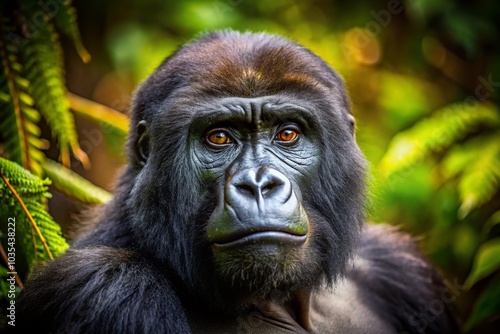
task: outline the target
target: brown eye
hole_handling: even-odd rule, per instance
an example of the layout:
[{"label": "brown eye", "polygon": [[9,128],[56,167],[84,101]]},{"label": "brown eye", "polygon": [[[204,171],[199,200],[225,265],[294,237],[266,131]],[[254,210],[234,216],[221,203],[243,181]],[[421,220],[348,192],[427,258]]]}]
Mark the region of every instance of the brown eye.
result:
[{"label": "brown eye", "polygon": [[297,138],[298,134],[297,131],[290,129],[286,129],[284,130],[283,130],[276,135],[275,139],[282,142],[289,142],[293,141]]},{"label": "brown eye", "polygon": [[219,145],[223,145],[228,144],[232,142],[232,140],[229,135],[225,132],[220,130],[215,130],[217,131],[212,132],[207,136],[207,140],[212,144]]}]

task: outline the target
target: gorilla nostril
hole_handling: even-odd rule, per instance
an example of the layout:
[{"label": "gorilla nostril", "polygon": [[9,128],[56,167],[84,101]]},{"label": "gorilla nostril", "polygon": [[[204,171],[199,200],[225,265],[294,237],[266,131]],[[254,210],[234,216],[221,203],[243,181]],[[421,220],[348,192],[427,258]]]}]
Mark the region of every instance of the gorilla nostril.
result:
[{"label": "gorilla nostril", "polygon": [[268,195],[272,195],[272,191],[275,190],[279,188],[283,185],[283,182],[279,181],[271,181],[262,187],[261,192],[263,196]]},{"label": "gorilla nostril", "polygon": [[247,184],[239,184],[235,186],[238,191],[243,194],[248,196],[255,197],[256,194],[255,191],[253,187]]}]

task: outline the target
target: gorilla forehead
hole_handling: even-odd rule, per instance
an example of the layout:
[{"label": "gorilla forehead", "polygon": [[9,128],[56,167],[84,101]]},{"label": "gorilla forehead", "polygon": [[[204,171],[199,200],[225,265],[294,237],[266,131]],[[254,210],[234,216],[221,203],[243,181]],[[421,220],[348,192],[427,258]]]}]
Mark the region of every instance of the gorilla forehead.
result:
[{"label": "gorilla forehead", "polygon": [[157,113],[154,119],[161,127],[163,122],[172,123],[171,114],[186,114],[184,118],[176,121],[176,126],[188,126],[192,125],[195,130],[198,126],[205,127],[215,123],[237,123],[247,125],[249,130],[257,130],[263,125],[279,121],[294,120],[306,128],[315,127],[319,127],[317,114],[313,112],[316,109],[313,103],[303,100],[298,100],[291,97],[284,98],[283,96],[264,96],[260,97],[237,97],[215,98],[193,102],[193,99],[188,98],[176,98],[170,99],[162,107],[165,112]]},{"label": "gorilla forehead", "polygon": [[334,101],[342,110],[348,110],[348,105],[341,78],[322,60],[307,49],[293,42],[281,37],[265,34],[242,33],[231,31],[208,33],[185,45],[162,63],[155,73],[146,80],[136,92],[135,101],[135,111],[140,114],[139,119],[149,118],[145,114],[162,109],[156,101],[164,101],[172,95],[194,97],[199,100],[205,97],[257,97],[286,92],[303,100]]}]

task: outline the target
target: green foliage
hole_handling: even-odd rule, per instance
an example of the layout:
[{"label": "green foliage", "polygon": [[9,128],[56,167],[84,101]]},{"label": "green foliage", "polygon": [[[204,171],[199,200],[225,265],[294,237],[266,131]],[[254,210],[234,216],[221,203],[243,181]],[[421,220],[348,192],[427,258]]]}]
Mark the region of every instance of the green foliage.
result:
[{"label": "green foliage", "polygon": [[464,327],[466,331],[467,331],[484,322],[484,324],[488,320],[500,314],[500,281],[497,279],[491,282],[484,290],[478,298],[475,303],[473,309],[471,317],[467,321]]},{"label": "green foliage", "polygon": [[490,275],[496,271],[500,269],[500,238],[496,238],[491,240],[490,240],[482,245],[477,252],[476,258],[474,262],[472,270],[469,276],[466,281],[466,285],[470,287],[471,286],[481,279]]},{"label": "green foliage", "polygon": [[[60,151],[60,159],[66,167],[70,164],[70,150],[84,165],[88,165],[88,158],[79,146],[73,119],[69,109],[69,104],[63,76],[63,65],[58,36],[53,23],[54,17],[59,17],[58,25],[65,31],[70,32],[76,29],[76,22],[72,19],[61,19],[64,13],[70,11],[68,2],[61,4],[54,2],[53,7],[42,6],[40,2],[25,0],[19,2],[19,8],[16,2],[2,2],[0,9],[0,54],[3,65],[0,74],[1,93],[0,98],[0,107],[5,111],[2,115],[2,129],[6,130],[10,125],[10,132],[17,132],[12,136],[5,136],[5,147],[9,157],[37,175],[41,175],[41,167],[43,142],[39,139],[40,131],[36,124],[42,115],[51,127],[53,136],[57,138]],[[72,34],[73,39],[79,37]],[[30,22],[36,18],[36,22]]]},{"label": "green foliage", "polygon": [[483,231],[483,232],[486,236],[493,228],[495,226],[500,224],[500,210],[498,211],[497,211],[489,218],[485,224]]},{"label": "green foliage", "polygon": [[10,159],[20,164],[37,175],[41,174],[41,163],[44,154],[40,151],[43,147],[43,143],[39,138],[40,130],[37,124],[40,118],[39,112],[33,108],[34,101],[29,93],[29,81],[22,76],[22,67],[18,61],[15,50],[15,46],[6,39],[13,31],[9,18],[5,16],[0,11],[0,55],[2,62],[2,70],[0,73],[0,109],[3,111],[0,115],[0,130],[3,135],[4,143],[3,145]]},{"label": "green foliage", "polygon": [[431,154],[448,149],[482,126],[491,130],[484,134],[470,139],[463,144],[458,145],[448,153],[444,160],[445,174],[449,177],[459,175],[459,192],[462,203],[459,212],[460,217],[465,217],[471,210],[480,206],[488,201],[498,190],[500,179],[500,137],[497,132],[500,128],[500,114],[494,105],[482,103],[474,103],[470,104],[461,103],[447,106],[425,119],[420,121],[409,129],[399,133],[394,138],[380,164],[380,168],[387,177],[402,172],[418,163]]},{"label": "green foliage", "polygon": [[495,107],[491,105],[478,103],[472,104],[459,103],[448,106],[435,112],[432,116],[420,121],[408,130],[401,132],[394,137],[381,163],[380,167],[387,176],[413,166],[421,161],[425,157],[434,152],[439,152],[450,147],[453,144],[478,128],[479,125],[489,125],[497,127],[500,126],[500,117]]},{"label": "green foliage", "polygon": [[57,162],[48,159],[44,162],[43,166],[45,174],[51,179],[55,188],[64,194],[85,203],[94,204],[100,204],[105,203],[110,200],[111,195],[101,188],[97,187],[74,172],[66,168]]},{"label": "green foliage", "polygon": [[[91,58],[81,43],[74,10],[68,1],[46,2],[33,0],[0,1],[0,112],[0,220],[0,232],[3,236],[1,248],[5,248],[8,231],[8,222],[15,220],[15,245],[9,240],[7,246],[15,248],[17,277],[16,282],[21,287],[21,277],[26,277],[30,267],[36,262],[54,258],[62,254],[68,246],[59,226],[47,211],[48,185],[53,184],[56,189],[85,203],[103,203],[109,200],[110,194],[87,181],[69,169],[71,152],[84,166],[88,166],[88,157],[79,146],[74,119],[71,111],[64,76],[62,51],[58,31],[65,33],[73,42],[82,59],[86,62]],[[50,141],[57,143],[61,164],[46,158],[43,150],[47,148]],[[49,125],[51,138],[42,138],[40,127],[42,119]],[[6,299],[6,290],[2,289],[4,299]],[[1,267],[0,275],[7,267]]]},{"label": "green foliage", "polygon": [[76,10],[71,6],[72,0],[65,0],[61,9],[56,12],[55,17],[55,22],[58,28],[73,41],[75,47],[80,57],[85,63],[89,62],[91,57],[83,45],[80,37],[80,33],[77,26],[77,19]]},{"label": "green foliage", "polygon": [[127,116],[110,108],[92,101],[70,93],[69,97],[71,108],[75,113],[95,123],[99,124],[103,132],[112,132],[123,139],[125,139],[128,133],[129,127],[129,120]]},{"label": "green foliage", "polygon": [[474,209],[489,201],[498,190],[500,185],[500,135],[497,133],[479,136],[457,147],[447,155],[443,165],[449,170],[448,177],[456,173],[460,173],[458,188],[462,204],[459,210],[459,216],[463,218]]},{"label": "green foliage", "polygon": [[[50,126],[53,134],[57,139],[60,150],[60,157],[64,165],[69,166],[70,148],[80,160],[86,163],[87,159],[84,152],[79,148],[73,117],[70,113],[66,87],[63,79],[64,75],[62,65],[62,52],[58,40],[58,35],[52,22],[45,15],[44,28],[36,31],[31,39],[25,46],[20,48],[24,62],[23,72],[26,78],[30,83],[29,90],[32,96],[37,103],[38,109]],[[38,4],[26,1],[21,3],[21,8],[27,17],[34,17],[40,9]],[[64,12],[64,8],[58,12]]]},{"label": "green foliage", "polygon": [[2,180],[0,184],[0,198],[2,205],[0,210],[1,230],[4,235],[8,233],[6,221],[10,218],[15,218],[16,256],[23,256],[25,262],[30,265],[38,261],[51,258],[59,255],[65,251],[68,245],[62,236],[60,227],[45,209],[46,198],[50,197],[48,190],[49,180],[40,178],[27,171],[16,163],[0,158],[0,168]]}]

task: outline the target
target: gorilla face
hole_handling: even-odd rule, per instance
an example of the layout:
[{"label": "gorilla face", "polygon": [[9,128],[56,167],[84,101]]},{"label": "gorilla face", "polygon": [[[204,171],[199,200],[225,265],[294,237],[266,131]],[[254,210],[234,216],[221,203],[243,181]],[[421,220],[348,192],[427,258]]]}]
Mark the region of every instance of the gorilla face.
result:
[{"label": "gorilla face", "polygon": [[190,292],[229,308],[246,306],[262,298],[286,299],[298,291],[316,286],[323,280],[330,284],[343,271],[362,222],[363,202],[363,158],[354,141],[353,122],[341,80],[324,62],[304,48],[285,40],[267,35],[228,33],[211,34],[185,46],[165,61],[136,93],[132,124],[136,131],[128,141],[134,153],[131,166],[135,174],[130,198],[132,227],[144,252],[161,261],[184,283]]},{"label": "gorilla face", "polygon": [[318,265],[304,268],[298,264],[312,257],[309,239],[310,225],[307,213],[301,202],[300,184],[310,183],[318,165],[319,153],[311,124],[315,122],[314,117],[304,107],[294,104],[280,102],[277,96],[252,98],[231,98],[223,99],[219,108],[198,115],[193,124],[200,124],[200,132],[194,130],[193,138],[202,138],[193,145],[195,158],[200,164],[207,179],[213,179],[217,204],[206,226],[206,239],[210,243],[218,274],[231,285],[263,291],[279,286],[281,282],[298,283],[299,277],[304,278],[305,272],[317,272]]}]

